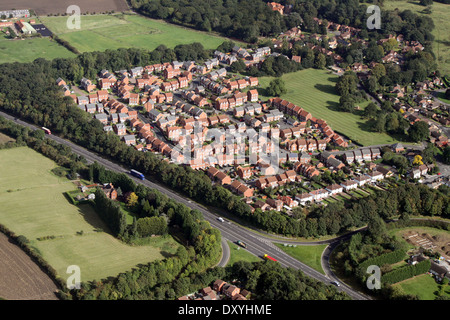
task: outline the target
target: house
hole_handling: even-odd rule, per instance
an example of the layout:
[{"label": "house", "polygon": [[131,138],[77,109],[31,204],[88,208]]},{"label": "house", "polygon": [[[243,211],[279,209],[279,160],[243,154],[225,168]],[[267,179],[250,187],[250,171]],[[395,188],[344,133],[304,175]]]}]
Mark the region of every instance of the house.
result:
[{"label": "house", "polygon": [[376,171],[373,171],[367,174],[370,177],[371,181],[371,182],[375,182],[379,180],[382,180],[384,177],[382,173],[378,171],[374,170]]},{"label": "house", "polygon": [[105,184],[99,188],[105,193],[106,197],[112,200],[116,200],[118,195],[117,191],[111,183],[107,183],[109,184]]},{"label": "house", "polygon": [[81,96],[77,97],[78,104],[80,105],[84,105],[89,103],[89,100],[87,96]]},{"label": "house", "polygon": [[232,181],[230,177],[224,173],[220,171],[219,171],[215,177],[216,180],[222,185],[231,184],[231,180]]},{"label": "house", "polygon": [[253,206],[255,209],[259,209],[263,211],[269,210],[270,209],[270,205],[265,202],[261,201],[262,200],[258,200],[254,202]]},{"label": "house", "polygon": [[312,195],[309,193],[304,193],[300,194],[297,194],[295,197],[295,199],[302,205],[304,205],[308,202],[312,202],[314,199],[313,195]]},{"label": "house", "polygon": [[346,151],[343,156],[345,161],[349,164],[353,163],[355,159],[355,156],[353,152],[351,151]]},{"label": "house", "polygon": [[267,3],[267,4],[271,10],[279,12],[282,16],[284,12],[284,6],[279,3],[274,2],[271,2]]},{"label": "house", "polygon": [[368,176],[364,175],[359,175],[361,176],[357,176],[352,179],[358,184],[359,188],[360,187],[364,185],[370,181],[372,179]]},{"label": "house", "polygon": [[222,292],[222,288],[228,283],[222,280],[218,279],[213,283],[212,287],[213,285],[213,290],[219,293],[220,292]]},{"label": "house", "polygon": [[133,135],[126,135],[122,137],[123,141],[128,145],[136,145],[136,137]]},{"label": "house", "polygon": [[382,174],[385,178],[390,177],[394,174],[393,173],[390,169],[384,168],[383,166],[379,166],[375,169]]},{"label": "house", "polygon": [[343,192],[343,186],[337,184],[334,184],[327,186],[326,189],[332,195],[337,194]]},{"label": "house", "polygon": [[281,210],[283,206],[283,202],[281,200],[268,198],[266,201],[266,205],[267,204],[276,210],[279,211]]},{"label": "house", "polygon": [[421,171],[417,168],[413,168],[409,173],[409,176],[414,179],[419,179],[421,175]]},{"label": "house", "polygon": [[237,193],[244,196],[245,197],[252,197],[253,195],[254,190],[248,187],[243,184],[241,184],[237,189]]},{"label": "house", "polygon": [[240,290],[239,288],[235,286],[230,284],[226,284],[222,289],[222,293],[224,293],[228,298],[232,298],[238,294],[239,294]]},{"label": "house", "polygon": [[339,160],[334,158],[335,157],[330,157],[326,162],[327,167],[331,168],[335,170],[339,170],[345,167],[344,163]]},{"label": "house", "polygon": [[108,116],[107,115],[103,113],[98,113],[100,114],[95,114],[94,118],[98,120],[103,124],[107,124],[108,120]]},{"label": "house", "polygon": [[310,192],[310,193],[315,201],[319,201],[323,199],[328,197],[329,196],[329,192],[324,189],[318,189]]},{"label": "house", "polygon": [[401,143],[397,143],[393,145],[392,144],[391,148],[393,151],[397,153],[402,152],[405,150],[403,145]]},{"label": "house", "polygon": [[131,93],[129,97],[129,105],[138,105],[139,103],[139,94],[133,93]]},{"label": "house", "polygon": [[105,90],[100,90],[97,93],[97,97],[99,102],[108,100],[108,92]]},{"label": "house", "polygon": [[252,175],[252,172],[251,167],[243,167],[239,166],[237,169],[237,173],[240,178],[245,180],[249,179]]},{"label": "house", "polygon": [[266,178],[266,187],[270,187],[274,188],[274,187],[278,186],[278,181],[276,177],[275,176],[271,176]]},{"label": "house", "polygon": [[381,152],[379,148],[370,148],[372,160],[374,160],[380,157],[381,156]]},{"label": "house", "polygon": [[342,181],[341,185],[345,190],[346,191],[353,190],[351,189],[356,189],[358,187],[358,183],[356,181],[352,180],[347,180],[343,182]]},{"label": "house", "polygon": [[88,92],[90,92],[95,89],[95,85],[93,84],[92,84],[91,80],[88,79],[83,77],[81,80],[81,88],[82,88]]},{"label": "house", "polygon": [[258,101],[258,91],[255,89],[251,90],[250,89],[247,93],[247,100],[253,102]]},{"label": "house", "polygon": [[263,189],[267,186],[267,182],[265,177],[263,177],[256,180],[255,185],[258,189],[262,190]]},{"label": "house", "polygon": [[119,123],[114,125],[113,129],[116,134],[120,136],[126,134],[126,128],[124,124]]},{"label": "house", "polygon": [[372,159],[371,153],[370,149],[363,149],[361,150],[362,158],[365,161],[371,161]]}]

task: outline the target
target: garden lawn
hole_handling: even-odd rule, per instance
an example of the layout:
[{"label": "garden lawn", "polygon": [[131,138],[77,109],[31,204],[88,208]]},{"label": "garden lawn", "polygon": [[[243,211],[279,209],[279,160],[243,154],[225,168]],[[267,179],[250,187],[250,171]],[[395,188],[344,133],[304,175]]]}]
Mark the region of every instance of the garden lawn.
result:
[{"label": "garden lawn", "polygon": [[[365,146],[383,144],[392,144],[398,141],[386,134],[372,132],[364,119],[357,115],[338,110],[339,102],[339,96],[335,88],[338,76],[334,75],[328,70],[307,69],[285,74],[281,77],[286,85],[287,93],[282,95],[281,98],[285,99],[301,107],[312,114],[312,116],[321,119],[326,120],[333,130],[348,137],[348,138]],[[263,77],[259,79],[261,89],[259,93],[264,94],[269,84],[273,77]],[[368,105],[367,101],[359,105],[363,109]],[[260,98],[269,98],[263,96]]]},{"label": "garden lawn", "polygon": [[[439,289],[439,285],[430,274],[423,274],[401,282],[397,283],[393,285],[401,288],[406,294],[410,294],[417,295],[420,300],[433,300],[437,297],[436,293]],[[450,286],[446,284],[446,290],[444,290],[445,296],[450,297]]]},{"label": "garden lawn", "polygon": [[58,44],[54,41],[47,38],[37,38],[22,40],[11,40],[0,37],[0,63],[15,62],[31,62],[38,58],[44,58],[48,60],[51,60],[55,58],[66,58],[75,57],[75,54],[71,52],[64,47]]},{"label": "garden lawn", "polygon": [[[139,246],[130,246],[121,242],[108,233],[108,229],[90,205],[86,204],[78,206],[70,204],[63,193],[74,189],[74,184],[66,179],[55,176],[50,170],[56,167],[55,163],[33,150],[26,147],[0,150],[0,222],[18,235],[25,235],[30,241],[30,246],[37,248],[47,262],[56,269],[59,275],[65,280],[69,275],[65,273],[69,265],[78,265],[81,270],[81,281],[85,281],[104,278],[129,270],[139,264],[144,264],[159,259],[163,259],[166,253],[171,254],[175,252],[178,244],[170,237],[153,245]],[[56,236],[53,240],[37,240],[37,237]],[[79,231],[83,231],[83,235],[77,235]],[[100,228],[104,232],[97,232]]]},{"label": "garden lawn", "polygon": [[81,52],[94,51],[104,51],[107,49],[130,48],[134,47],[152,50],[162,44],[167,47],[172,48],[179,44],[189,44],[195,42],[199,42],[207,49],[212,49],[216,48],[227,39],[214,34],[194,30],[167,23],[161,20],[156,20],[133,14],[115,14],[111,15],[101,15],[81,16],[81,29],[67,29],[66,25],[67,17],[40,17],[40,19],[49,29],[63,39],[67,41]]},{"label": "garden lawn", "polygon": [[246,249],[241,247],[233,242],[227,241],[228,244],[230,248],[230,258],[227,264],[227,265],[231,265],[238,261],[255,262],[261,261],[261,259],[248,252]]},{"label": "garden lawn", "polygon": [[322,268],[321,261],[321,257],[323,252],[328,245],[305,245],[301,246],[297,245],[296,247],[284,246],[283,244],[275,243],[275,244],[286,253],[316,270],[324,275],[325,273]]}]

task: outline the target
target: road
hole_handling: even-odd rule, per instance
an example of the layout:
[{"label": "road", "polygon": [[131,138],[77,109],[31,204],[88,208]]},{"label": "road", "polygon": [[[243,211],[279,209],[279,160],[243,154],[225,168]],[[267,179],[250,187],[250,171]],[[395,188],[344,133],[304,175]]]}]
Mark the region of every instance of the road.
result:
[{"label": "road", "polygon": [[[261,257],[265,254],[272,256],[283,266],[301,270],[306,275],[328,284],[338,279],[332,275],[326,276],[285,253],[279,248],[272,243],[272,239],[255,233],[231,221],[226,220],[223,222],[218,221],[219,215],[210,211],[201,205],[156,182],[147,179],[143,180],[130,176],[135,182],[157,190],[178,202],[182,203],[192,209],[200,211],[203,215],[205,220],[209,222],[212,227],[216,228],[220,231],[223,238],[232,242],[240,240],[247,244],[247,251],[256,256]],[[70,147],[74,153],[84,157],[88,163],[97,162],[110,170],[128,174],[130,168],[125,168],[113,162],[103,158],[92,152],[87,150],[80,146],[54,135],[49,135],[46,137]],[[345,285],[342,285],[336,289],[347,293],[353,300],[366,300],[370,298]],[[40,128],[35,126],[0,111],[0,115],[21,125],[35,130]]]}]

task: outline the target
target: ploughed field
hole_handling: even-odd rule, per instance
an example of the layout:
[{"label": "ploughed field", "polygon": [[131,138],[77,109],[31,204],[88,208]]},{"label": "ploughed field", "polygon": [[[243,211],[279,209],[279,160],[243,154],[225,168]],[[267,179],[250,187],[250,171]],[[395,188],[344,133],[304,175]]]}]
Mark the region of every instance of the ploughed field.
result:
[{"label": "ploughed field", "polygon": [[57,299],[55,293],[57,287],[50,277],[45,273],[39,267],[21,248],[9,241],[8,237],[0,232],[0,297],[4,299],[15,300],[53,300]]}]

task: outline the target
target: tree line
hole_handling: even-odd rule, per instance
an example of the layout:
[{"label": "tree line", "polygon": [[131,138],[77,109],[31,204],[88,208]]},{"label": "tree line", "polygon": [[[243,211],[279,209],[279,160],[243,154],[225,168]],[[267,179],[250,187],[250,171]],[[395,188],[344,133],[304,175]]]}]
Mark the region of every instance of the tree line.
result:
[{"label": "tree line", "polygon": [[227,37],[240,39],[249,42],[256,42],[260,36],[264,37],[277,35],[281,32],[291,28],[300,24],[301,20],[299,14],[294,14],[287,16],[283,16],[276,12],[271,10],[264,1],[256,0],[215,1],[211,0],[205,1],[193,0],[189,1],[161,0],[152,1],[146,0],[130,0],[131,6],[140,13],[147,16],[158,19],[163,19],[169,22],[186,26],[205,31],[216,31]]}]

